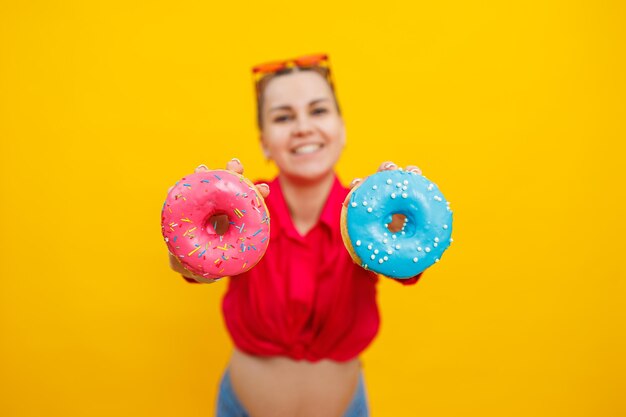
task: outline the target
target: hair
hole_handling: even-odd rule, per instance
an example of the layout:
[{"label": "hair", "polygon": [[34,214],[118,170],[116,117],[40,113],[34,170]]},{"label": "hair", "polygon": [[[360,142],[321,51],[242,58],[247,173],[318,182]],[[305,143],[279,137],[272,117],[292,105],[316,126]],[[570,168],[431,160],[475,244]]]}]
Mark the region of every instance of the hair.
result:
[{"label": "hair", "polygon": [[[266,75],[259,80],[255,86],[259,92],[257,102],[257,123],[259,131],[263,129],[263,105],[265,90],[269,82],[273,79],[279,76],[295,72],[296,68],[288,68]],[[321,75],[330,88],[338,114],[341,116],[341,111],[333,84],[329,82],[328,76],[329,72],[329,68],[318,66],[313,67],[307,67],[305,68],[297,67],[297,71],[314,71]]]}]

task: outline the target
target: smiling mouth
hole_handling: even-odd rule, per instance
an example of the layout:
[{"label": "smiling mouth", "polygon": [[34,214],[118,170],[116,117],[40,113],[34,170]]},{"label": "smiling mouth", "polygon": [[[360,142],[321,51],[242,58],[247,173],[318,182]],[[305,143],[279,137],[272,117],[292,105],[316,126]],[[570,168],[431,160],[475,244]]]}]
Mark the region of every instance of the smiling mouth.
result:
[{"label": "smiling mouth", "polygon": [[316,143],[314,144],[307,144],[299,146],[291,150],[291,153],[297,155],[304,155],[313,153],[317,151],[322,148],[323,148],[324,145],[320,143]]}]

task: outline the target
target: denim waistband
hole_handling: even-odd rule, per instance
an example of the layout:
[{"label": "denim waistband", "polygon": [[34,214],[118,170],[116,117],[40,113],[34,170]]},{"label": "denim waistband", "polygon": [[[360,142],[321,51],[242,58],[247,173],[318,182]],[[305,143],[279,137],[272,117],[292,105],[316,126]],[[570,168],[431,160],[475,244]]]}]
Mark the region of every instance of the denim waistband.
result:
[{"label": "denim waistband", "polygon": [[[228,366],[223,374],[220,382],[216,407],[216,417],[249,417],[249,413],[245,409],[236,395],[232,387],[230,377],[230,370]],[[362,368],[359,372],[359,377],[357,389],[343,417],[369,417],[369,409],[367,395],[365,388],[363,373]]]}]

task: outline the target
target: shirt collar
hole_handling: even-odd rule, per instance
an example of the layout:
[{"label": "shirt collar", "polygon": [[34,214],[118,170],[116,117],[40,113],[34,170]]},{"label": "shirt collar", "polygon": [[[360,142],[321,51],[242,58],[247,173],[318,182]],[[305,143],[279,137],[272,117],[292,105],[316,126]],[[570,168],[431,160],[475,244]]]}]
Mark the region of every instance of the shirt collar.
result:
[{"label": "shirt collar", "polygon": [[[323,224],[330,230],[339,229],[341,213],[341,206],[349,190],[343,187],[336,174],[337,173],[333,173],[333,182],[328,196],[320,214],[319,223]],[[269,183],[270,191],[267,201],[271,207],[273,216],[272,221],[276,220],[280,229],[294,235],[293,237],[299,236],[293,225],[290,214],[289,209],[280,185],[279,177],[277,176]],[[274,226],[271,230],[278,229]]]}]

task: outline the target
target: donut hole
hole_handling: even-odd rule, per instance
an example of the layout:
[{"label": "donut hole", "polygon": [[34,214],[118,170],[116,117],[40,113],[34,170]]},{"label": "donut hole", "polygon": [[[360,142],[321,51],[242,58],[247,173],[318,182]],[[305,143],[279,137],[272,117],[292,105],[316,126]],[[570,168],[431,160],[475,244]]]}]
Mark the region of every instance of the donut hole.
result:
[{"label": "donut hole", "polygon": [[223,235],[228,231],[229,227],[229,219],[227,215],[223,213],[217,213],[211,216],[210,216],[205,227],[208,233],[212,234]]},{"label": "donut hole", "polygon": [[395,213],[391,215],[392,219],[391,222],[387,224],[387,228],[390,232],[395,233],[396,233],[400,232],[403,228],[406,220],[406,216],[403,214],[399,213]]}]

